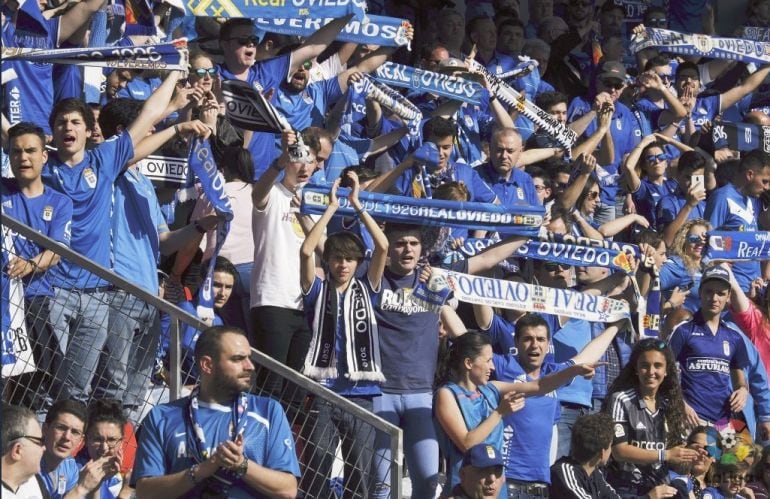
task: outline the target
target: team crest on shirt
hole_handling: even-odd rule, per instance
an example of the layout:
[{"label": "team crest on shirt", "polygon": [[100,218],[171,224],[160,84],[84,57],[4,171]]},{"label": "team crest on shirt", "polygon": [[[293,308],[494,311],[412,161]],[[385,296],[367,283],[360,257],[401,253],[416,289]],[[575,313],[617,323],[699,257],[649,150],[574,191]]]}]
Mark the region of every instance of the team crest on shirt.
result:
[{"label": "team crest on shirt", "polygon": [[468,115],[465,115],[464,118],[465,123],[467,127],[472,128],[474,123],[473,120],[472,116]]},{"label": "team crest on shirt", "polygon": [[518,199],[523,200],[524,198],[524,193],[522,188],[521,187],[517,187],[517,195]]},{"label": "team crest on shirt", "polygon": [[47,205],[43,208],[42,215],[42,219],[45,221],[50,221],[52,220],[53,212],[53,206]]},{"label": "team crest on shirt", "polygon": [[93,189],[96,186],[97,182],[97,178],[95,172],[90,168],[85,168],[83,172],[83,175],[89,187]]},{"label": "team crest on shirt", "polygon": [[730,352],[730,345],[728,341],[723,341],[723,351],[725,355],[729,357],[731,355]]},{"label": "team crest on shirt", "polygon": [[620,438],[626,435],[623,427],[621,424],[615,424],[614,429],[614,433],[616,438]]},{"label": "team crest on shirt", "polygon": [[313,102],[312,96],[306,91],[304,91],[302,95],[302,98],[304,102],[308,104],[312,104]]},{"label": "team crest on shirt", "polygon": [[13,208],[13,203],[11,199],[8,199],[2,202],[2,206],[6,208]]}]

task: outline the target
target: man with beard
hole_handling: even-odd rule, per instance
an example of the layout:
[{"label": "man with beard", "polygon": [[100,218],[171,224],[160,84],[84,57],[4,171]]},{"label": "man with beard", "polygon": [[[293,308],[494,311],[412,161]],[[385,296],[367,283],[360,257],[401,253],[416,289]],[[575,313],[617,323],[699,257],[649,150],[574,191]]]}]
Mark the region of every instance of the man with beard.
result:
[{"label": "man with beard", "polygon": [[154,408],[143,423],[133,475],[136,485],[137,497],[233,497],[252,498],[296,496],[299,469],[290,428],[284,412],[279,403],[272,399],[248,394],[253,381],[254,367],[250,359],[250,348],[244,332],[236,327],[218,326],[206,329],[199,338],[194,351],[201,382],[189,396]]}]

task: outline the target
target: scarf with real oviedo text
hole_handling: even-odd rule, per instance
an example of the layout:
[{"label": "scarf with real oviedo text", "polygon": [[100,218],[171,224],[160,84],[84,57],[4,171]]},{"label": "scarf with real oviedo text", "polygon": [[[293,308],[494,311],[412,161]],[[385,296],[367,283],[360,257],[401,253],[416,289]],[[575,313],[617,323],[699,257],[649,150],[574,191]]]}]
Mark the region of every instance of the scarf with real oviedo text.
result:
[{"label": "scarf with real oviedo text", "polygon": [[708,35],[683,33],[671,30],[659,28],[647,28],[632,37],[630,49],[635,52],[651,47],[655,47],[663,51],[677,54],[729,60],[736,60],[748,63],[763,64],[770,64],[770,43],[738,38],[714,37]]},{"label": "scarf with real oviedo text", "polygon": [[630,310],[627,302],[580,292],[467,274],[434,268],[427,284],[416,287],[412,295],[412,299],[427,309],[437,311],[443,303],[439,297],[429,295],[440,292],[445,301],[451,291],[456,299],[463,302],[520,311],[560,315],[595,322],[612,322],[630,318]]},{"label": "scarf with real oviedo text", "polygon": [[214,316],[213,301],[213,272],[216,260],[229,232],[230,223],[233,218],[233,211],[229,199],[224,190],[225,181],[223,175],[218,171],[208,139],[197,138],[194,143],[189,158],[189,167],[199,180],[207,198],[214,208],[221,220],[217,226],[216,245],[208,266],[206,277],[199,291],[197,313],[200,318],[206,320],[212,320]]},{"label": "scarf with real oviedo text", "polygon": [[[376,219],[382,221],[434,226],[436,225],[458,227],[470,230],[504,231],[508,234],[535,236],[542,224],[544,211],[542,206],[512,206],[506,207],[489,203],[463,202],[416,198],[367,192],[361,192],[359,196],[364,209]],[[302,214],[315,214],[320,215],[326,210],[331,186],[325,185],[308,185],[303,189],[301,210]],[[351,217],[356,215],[356,211],[347,200],[347,189],[339,188],[338,195],[340,206],[337,211],[338,215]]]},{"label": "scarf with real oviedo text", "polygon": [[353,278],[343,297],[341,316],[339,314],[338,294],[333,283],[328,280],[323,281],[321,291],[315,304],[311,343],[305,361],[303,373],[309,377],[318,380],[335,379],[340,376],[337,367],[337,354],[335,346],[336,331],[341,320],[344,333],[347,366],[348,372],[342,375],[352,381],[362,380],[380,382],[385,380],[381,370],[378,329],[372,304],[366,286],[359,279]]},{"label": "scarf with real oviedo text", "polygon": [[704,263],[721,260],[730,261],[765,260],[770,260],[770,232],[758,231],[708,231],[707,236],[707,242],[703,254]]}]

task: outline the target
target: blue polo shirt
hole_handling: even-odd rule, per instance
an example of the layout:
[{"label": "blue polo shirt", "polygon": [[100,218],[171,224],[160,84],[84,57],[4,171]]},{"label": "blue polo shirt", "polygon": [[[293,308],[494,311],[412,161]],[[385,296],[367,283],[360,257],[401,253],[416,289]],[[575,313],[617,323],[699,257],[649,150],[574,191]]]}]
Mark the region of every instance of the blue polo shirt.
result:
[{"label": "blue polo shirt", "polygon": [[[2,205],[2,213],[17,219],[37,231],[66,246],[70,245],[70,236],[73,207],[72,202],[69,198],[45,185],[42,195],[32,198],[26,197],[18,188],[14,179],[2,179],[0,186]],[[24,280],[25,297],[30,298],[34,296],[54,296],[48,277],[48,272],[43,273],[30,273]],[[14,248],[17,256],[27,260],[36,256],[45,249],[17,233],[14,238]]]},{"label": "blue polo shirt", "polygon": [[136,169],[128,169],[116,180],[114,192],[114,204],[112,221],[114,263],[113,270],[119,275],[135,283],[153,295],[158,293],[159,285],[157,275],[157,266],[160,258],[159,235],[169,230],[160,208],[153,184],[148,178]]},{"label": "blue polo shirt", "polygon": [[665,296],[669,297],[674,288],[678,286],[684,287],[691,285],[690,289],[683,304],[684,308],[694,313],[700,308],[700,299],[698,293],[702,274],[699,270],[692,274],[686,269],[684,262],[680,256],[674,255],[669,257],[660,270],[660,290],[666,292]]},{"label": "blue polo shirt", "polygon": [[278,85],[274,96],[271,102],[278,111],[285,116],[294,129],[301,130],[311,126],[323,126],[327,107],[342,97],[342,93],[337,76],[331,78],[317,82],[308,84],[305,89],[299,92],[292,91],[284,85]]},{"label": "blue polo shirt", "polygon": [[514,167],[511,172],[507,181],[495,170],[491,163],[486,163],[476,168],[480,177],[493,191],[500,201],[501,205],[508,207],[516,205],[528,205],[541,206],[542,204],[539,199],[531,176],[521,169]]},{"label": "blue polo shirt", "polygon": [[[732,183],[728,184],[712,192],[707,201],[705,210],[704,217],[711,225],[714,230],[737,231],[758,231],[757,218],[761,208],[758,199],[742,194]],[[752,280],[760,276],[760,265],[758,261],[749,261],[745,262],[733,262],[732,269],[735,277],[743,290],[748,290]]]},{"label": "blue polo shirt", "polygon": [[[704,123],[709,122],[713,122],[714,118],[720,113],[721,103],[721,95],[710,95],[703,97],[697,97],[695,104],[691,112],[691,116],[693,120],[696,130],[700,130]],[[680,133],[683,132],[684,121],[680,130]]]},{"label": "blue polo shirt", "polygon": [[490,335],[494,353],[504,355],[508,354],[515,355],[516,351],[515,342],[515,326],[504,317],[496,313],[492,316],[492,321],[488,329],[481,329]]},{"label": "blue polo shirt", "polygon": [[39,475],[42,479],[50,495],[51,499],[62,499],[66,493],[75,487],[78,481],[80,468],[73,457],[67,457],[53,470],[49,472],[45,472],[45,462],[41,457],[41,471]]},{"label": "blue polo shirt", "polygon": [[[554,352],[553,357],[556,363],[563,363],[571,359],[579,353],[592,339],[591,323],[579,319],[571,318],[558,329],[551,327]],[[592,406],[592,396],[593,390],[592,381],[578,376],[570,384],[560,387],[557,391],[559,401],[582,405],[588,407]]]},{"label": "blue polo shirt", "polygon": [[[558,421],[560,416],[560,406],[555,391],[544,395],[527,397],[524,408],[503,418],[503,454],[506,478],[523,481],[533,481],[550,483],[550,445],[553,427]],[[494,354],[493,359],[496,380],[511,382],[519,381],[523,382],[534,381],[524,371],[515,356]],[[565,363],[546,362],[541,366],[540,377],[560,371],[568,367]]]},{"label": "blue polo shirt", "polygon": [[[73,203],[71,248],[105,268],[111,268],[111,221],[109,215],[112,209],[113,195],[113,184],[134,154],[132,141],[129,133],[122,133],[107,140],[93,149],[87,150],[83,160],[75,166],[69,166],[59,160],[55,152],[49,153],[49,159],[43,170],[43,179],[46,184],[70,197]],[[63,260],[49,271],[52,286],[68,289],[81,289],[107,285],[107,282],[71,263]]]},{"label": "blue polo shirt", "polygon": [[682,325],[675,330],[669,340],[669,344],[680,367],[680,378],[684,399],[703,420],[714,422],[731,415],[729,399],[732,392],[730,376],[730,369],[743,369],[749,366],[749,360],[744,342],[740,334],[720,321],[716,334],[711,333],[699,310],[692,320]]}]

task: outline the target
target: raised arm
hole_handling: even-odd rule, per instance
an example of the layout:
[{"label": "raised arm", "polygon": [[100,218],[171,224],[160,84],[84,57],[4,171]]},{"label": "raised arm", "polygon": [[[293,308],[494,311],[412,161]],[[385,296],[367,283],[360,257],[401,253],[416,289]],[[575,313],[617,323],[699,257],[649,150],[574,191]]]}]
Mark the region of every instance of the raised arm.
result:
[{"label": "raised arm", "polygon": [[607,237],[611,237],[617,234],[629,226],[635,223],[647,228],[649,227],[649,220],[638,214],[629,214],[609,221],[603,224],[599,227],[599,231],[603,238]]},{"label": "raised arm", "polygon": [[[597,116],[597,127],[596,131],[583,141],[572,149],[573,156],[577,157],[582,154],[592,155],[595,152],[605,135],[610,134],[610,126],[613,112],[611,106],[601,106],[596,114]],[[578,121],[583,120],[582,116]]]},{"label": "raised arm", "polygon": [[468,259],[468,272],[471,274],[479,274],[487,271],[491,269],[500,262],[514,254],[518,248],[524,244],[529,238],[525,236],[511,236],[485,249],[477,255]]},{"label": "raised arm", "polygon": [[328,207],[320,218],[312,228],[305,238],[300,249],[300,282],[303,293],[307,293],[310,289],[315,278],[315,263],[314,256],[316,247],[322,236],[329,222],[339,207],[339,202],[337,196],[337,189],[340,183],[340,179],[336,179],[333,184],[329,194],[329,200]]},{"label": "raised arm", "polygon": [[255,208],[259,210],[263,210],[267,204],[270,192],[275,181],[289,162],[288,151],[288,147],[297,141],[295,132],[288,130],[282,131],[282,154],[266,169],[253,186],[252,195],[252,201]]},{"label": "raised arm", "polygon": [[622,184],[631,194],[638,190],[641,184],[641,180],[636,171],[642,152],[646,147],[655,142],[656,138],[654,135],[647,135],[638,143],[622,163],[622,171],[621,180]]},{"label": "raised arm", "polygon": [[626,320],[621,320],[608,325],[608,327],[599,335],[590,342],[575,356],[571,359],[577,364],[590,364],[599,361],[606,351]]},{"label": "raised arm", "polygon": [[365,57],[354,66],[339,74],[338,77],[338,82],[342,92],[346,92],[348,87],[348,80],[350,76],[355,73],[360,73],[369,74],[385,63],[394,50],[390,47],[379,47],[379,48]]},{"label": "raised arm", "polygon": [[347,23],[354,16],[351,14],[346,16],[335,19],[328,24],[319,29],[305,40],[305,42],[291,53],[291,62],[289,74],[295,73],[304,62],[318,57],[335,39]]},{"label": "raised arm", "polygon": [[181,123],[154,133],[141,140],[134,148],[134,157],[129,161],[129,165],[134,164],[146,157],[152,154],[165,144],[169,140],[178,134],[182,135],[190,133],[205,139],[211,134],[211,130],[199,120],[194,120]]},{"label": "raised arm", "polygon": [[57,46],[62,42],[68,39],[82,26],[88,21],[90,21],[91,16],[104,6],[105,0],[85,0],[76,4],[59,17],[59,30]]},{"label": "raised arm", "polygon": [[578,174],[570,181],[570,185],[566,188],[556,202],[560,205],[569,210],[573,209],[586,183],[588,178],[594,171],[597,162],[595,157],[589,154],[582,154],[577,157],[574,167]]},{"label": "raised arm", "polygon": [[139,115],[128,127],[127,131],[131,138],[134,147],[143,139],[144,139],[153,126],[162,115],[170,100],[177,82],[182,75],[182,71],[172,71],[158,88],[151,95],[145,102]]},{"label": "raised arm", "polygon": [[359,194],[360,186],[357,174],[350,170],[347,174],[347,178],[352,185],[349,197],[350,204],[356,210],[356,214],[369,232],[374,242],[374,248],[369,266],[367,275],[370,284],[374,290],[378,290],[380,285],[386,264],[389,245],[388,240],[384,233],[372,216],[365,209],[359,199]]},{"label": "raised arm", "polygon": [[722,94],[720,100],[720,112],[726,110],[742,98],[755,90],[764,80],[770,73],[770,65],[765,65],[746,78],[742,84],[732,88]]},{"label": "raised arm", "polygon": [[492,381],[497,387],[501,394],[507,394],[511,392],[523,393],[526,396],[543,395],[547,394],[566,384],[570,383],[572,379],[578,376],[584,376],[588,377],[593,375],[597,366],[593,364],[576,364],[533,381],[512,383],[508,382]]}]

